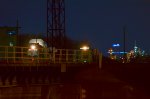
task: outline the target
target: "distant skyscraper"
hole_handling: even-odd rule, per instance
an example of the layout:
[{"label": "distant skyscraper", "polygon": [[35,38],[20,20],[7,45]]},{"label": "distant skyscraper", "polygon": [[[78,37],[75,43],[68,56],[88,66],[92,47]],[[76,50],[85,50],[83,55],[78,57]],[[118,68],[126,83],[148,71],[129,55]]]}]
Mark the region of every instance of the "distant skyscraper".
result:
[{"label": "distant skyscraper", "polygon": [[137,57],[139,55],[140,56],[144,56],[145,52],[145,51],[140,49],[137,45],[136,41],[135,40],[134,49],[134,57]]},{"label": "distant skyscraper", "polygon": [[134,49],[134,55],[136,56],[138,53],[138,48],[136,44],[136,40],[135,42]]}]

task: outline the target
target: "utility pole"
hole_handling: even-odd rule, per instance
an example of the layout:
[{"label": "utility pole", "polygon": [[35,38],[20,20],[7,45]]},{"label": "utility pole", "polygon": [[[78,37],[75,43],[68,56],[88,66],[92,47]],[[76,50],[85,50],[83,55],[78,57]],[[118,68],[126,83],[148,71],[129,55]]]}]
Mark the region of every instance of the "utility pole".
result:
[{"label": "utility pole", "polygon": [[123,58],[123,63],[127,62],[126,61],[126,26],[124,26],[123,29],[123,53],[124,51]]},{"label": "utility pole", "polygon": [[20,42],[19,37],[19,30],[21,27],[19,25],[19,21],[17,17],[16,26],[16,45],[18,46],[19,45],[20,47],[20,43],[18,42]]}]

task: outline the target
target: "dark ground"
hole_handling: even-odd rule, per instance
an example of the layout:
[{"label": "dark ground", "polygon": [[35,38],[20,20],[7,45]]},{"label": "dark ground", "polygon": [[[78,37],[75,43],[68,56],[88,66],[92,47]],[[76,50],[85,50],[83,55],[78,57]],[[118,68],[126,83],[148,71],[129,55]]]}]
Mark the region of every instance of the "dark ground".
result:
[{"label": "dark ground", "polygon": [[148,98],[146,99],[150,98],[150,76],[149,78],[150,74],[150,63],[124,63],[126,64],[120,63],[104,63],[103,66],[103,70],[108,72],[115,76],[118,79],[129,84],[129,85],[133,86],[133,88],[138,92],[135,94],[139,95],[140,94],[146,97]]},{"label": "dark ground", "polygon": [[[24,77],[26,77],[26,79],[29,79],[29,84],[31,79],[36,77],[38,80],[38,77],[42,77],[42,78],[47,76],[50,79],[54,78],[54,81],[57,82],[64,84],[68,86],[70,84],[80,85],[87,90],[87,98],[85,99],[92,99],[94,96],[94,99],[144,99],[150,99],[150,77],[149,79],[150,71],[150,64],[148,63],[124,63],[126,64],[121,63],[104,61],[103,60],[102,69],[98,69],[100,68],[95,64],[91,65],[68,67],[67,68],[67,72],[63,73],[60,72],[60,68],[44,68],[46,67],[39,68],[39,71],[35,71],[29,70],[32,68],[25,68],[21,72],[22,68],[18,68],[16,72],[12,69],[11,68],[6,70],[1,68],[0,73],[4,78],[8,75],[6,74],[16,75],[18,78],[19,84],[25,84],[23,83],[25,79]],[[71,90],[73,89],[67,89],[65,90],[70,90],[69,92],[73,91]],[[69,98],[65,98],[63,99],[67,99]],[[35,70],[34,67],[33,70]],[[127,96],[129,97],[125,97],[125,96]],[[128,95],[129,92],[129,96]]]}]

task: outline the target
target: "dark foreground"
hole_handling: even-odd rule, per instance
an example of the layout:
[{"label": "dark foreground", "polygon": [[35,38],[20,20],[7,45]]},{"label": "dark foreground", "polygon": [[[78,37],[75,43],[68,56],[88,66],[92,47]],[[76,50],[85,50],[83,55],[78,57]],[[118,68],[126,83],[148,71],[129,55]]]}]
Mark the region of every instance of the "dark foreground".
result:
[{"label": "dark foreground", "polygon": [[79,66],[67,67],[67,68],[66,72],[61,72],[60,67],[31,67],[9,67],[11,66],[4,67],[0,69],[0,99],[150,99],[150,84],[149,86],[150,81],[149,79],[150,71],[149,73],[150,68],[150,64],[129,64],[109,63],[103,63],[102,68],[101,70],[96,64],[83,66],[77,65]]}]

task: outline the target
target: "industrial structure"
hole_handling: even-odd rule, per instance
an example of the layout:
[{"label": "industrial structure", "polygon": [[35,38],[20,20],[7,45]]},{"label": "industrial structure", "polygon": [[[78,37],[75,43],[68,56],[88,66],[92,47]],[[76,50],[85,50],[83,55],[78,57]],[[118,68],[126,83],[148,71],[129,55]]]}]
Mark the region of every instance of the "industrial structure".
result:
[{"label": "industrial structure", "polygon": [[[124,88],[125,84],[119,81],[110,79],[107,75],[100,78],[103,74],[101,75],[99,70],[102,66],[102,54],[96,50],[92,50],[89,46],[84,46],[79,49],[65,49],[65,0],[47,0],[47,46],[42,46],[46,43],[41,39],[33,38],[29,41],[29,46],[17,46],[18,26],[16,27],[8,27],[0,28],[0,40],[4,42],[0,42],[0,99],[60,99],[92,99],[90,98],[98,99],[102,99],[111,98],[118,99],[128,97],[129,92],[128,91],[129,87]],[[88,77],[85,72],[85,79],[81,78],[82,79],[78,79],[82,74],[78,75],[80,72],[83,73],[84,69],[91,68],[97,69],[95,71],[90,73],[90,77],[94,77],[94,81],[87,79]],[[106,77],[106,79],[102,78]]]},{"label": "industrial structure", "polygon": [[65,46],[65,33],[66,35],[65,31],[66,33],[65,28],[65,0],[47,0],[47,40],[48,46],[50,46],[58,48],[64,48]]},{"label": "industrial structure", "polygon": [[38,99],[81,99],[82,95],[81,91],[83,86],[79,83],[70,83],[70,81],[74,80],[74,75],[84,68],[93,66],[97,66],[101,67],[102,55],[97,50],[94,54],[92,50],[89,46],[84,46],[78,49],[66,49],[65,46],[65,4],[64,0],[47,0],[47,39],[46,43],[40,38],[32,38],[27,45],[22,46],[18,46],[18,23],[16,28],[2,28],[0,32],[0,38],[3,42],[0,43],[0,62],[1,66],[0,73],[0,99]]}]

